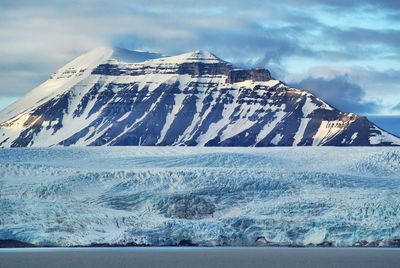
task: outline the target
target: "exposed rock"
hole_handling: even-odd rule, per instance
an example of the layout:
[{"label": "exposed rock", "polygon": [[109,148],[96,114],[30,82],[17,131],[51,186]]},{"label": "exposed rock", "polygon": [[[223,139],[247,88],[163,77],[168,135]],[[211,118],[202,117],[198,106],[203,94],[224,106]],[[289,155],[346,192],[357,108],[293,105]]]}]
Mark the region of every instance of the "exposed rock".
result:
[{"label": "exposed rock", "polygon": [[229,83],[233,83],[242,82],[246,80],[259,81],[268,81],[272,79],[270,72],[268,70],[261,68],[257,68],[259,69],[251,69],[247,70],[243,69],[234,69],[230,71],[229,70],[228,78],[226,82]]}]

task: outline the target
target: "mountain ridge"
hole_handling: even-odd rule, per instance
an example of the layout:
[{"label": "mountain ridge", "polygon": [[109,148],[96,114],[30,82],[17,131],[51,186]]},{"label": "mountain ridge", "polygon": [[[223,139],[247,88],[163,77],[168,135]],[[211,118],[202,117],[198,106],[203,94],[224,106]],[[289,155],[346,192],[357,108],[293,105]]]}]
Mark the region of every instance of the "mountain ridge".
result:
[{"label": "mountain ridge", "polygon": [[194,146],[279,146],[322,145],[341,146],[400,145],[400,139],[377,127],[366,118],[350,113],[341,112],[309,92],[293,88],[272,77],[269,71],[263,68],[241,69],[205,50],[198,50],[174,56],[166,56],[156,53],[132,51],[123,49],[97,48],[77,58],[55,72],[50,79],[31,91],[20,100],[0,111],[0,147],[56,146],[87,145],[91,146],[110,145],[137,145],[160,146],[171,145]]}]

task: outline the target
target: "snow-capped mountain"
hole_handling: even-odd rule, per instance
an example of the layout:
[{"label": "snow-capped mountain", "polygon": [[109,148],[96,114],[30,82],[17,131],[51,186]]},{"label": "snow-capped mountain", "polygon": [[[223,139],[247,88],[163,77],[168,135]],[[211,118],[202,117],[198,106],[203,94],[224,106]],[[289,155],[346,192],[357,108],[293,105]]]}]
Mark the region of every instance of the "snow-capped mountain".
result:
[{"label": "snow-capped mountain", "polygon": [[9,147],[69,145],[142,145],[229,146],[276,146],[327,145],[339,146],[382,145],[400,145],[400,139],[380,129],[364,117],[339,111],[311,93],[290,87],[278,80],[273,79],[267,69],[240,69],[206,51],[195,51],[176,56],[168,57],[153,53],[105,48],[99,48],[77,58],[57,71],[51,78],[30,92],[21,99],[0,112],[0,147]]}]

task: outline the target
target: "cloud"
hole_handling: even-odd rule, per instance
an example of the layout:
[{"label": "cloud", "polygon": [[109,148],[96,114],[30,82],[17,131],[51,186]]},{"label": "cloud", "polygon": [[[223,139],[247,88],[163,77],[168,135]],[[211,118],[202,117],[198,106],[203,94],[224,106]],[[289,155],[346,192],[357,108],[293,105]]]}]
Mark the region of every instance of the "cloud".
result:
[{"label": "cloud", "polygon": [[330,78],[320,78],[308,77],[296,83],[290,85],[302,89],[306,89],[314,93],[321,98],[340,110],[347,112],[353,112],[361,114],[376,113],[380,108],[380,104],[373,101],[364,101],[365,91],[358,85],[351,82],[348,76],[344,75],[341,75]]},{"label": "cloud", "polygon": [[400,111],[400,101],[398,104],[392,107],[392,110],[395,111]]},{"label": "cloud", "polygon": [[389,9],[395,9],[400,8],[400,5],[399,1],[395,0],[383,0],[379,1],[371,0],[358,1],[338,0],[282,0],[283,2],[288,3],[302,5],[323,5],[333,7],[339,9],[347,9],[357,7],[363,7],[367,5],[367,6],[384,8]]},{"label": "cloud", "polygon": [[[280,33],[280,27],[273,28],[263,27],[258,23],[264,18],[283,20],[286,14],[273,12],[272,8],[261,12],[253,7],[243,8],[244,2],[234,1],[228,5],[222,2],[216,5],[200,4],[194,2],[178,1],[166,3],[162,1],[141,4],[117,1],[111,4],[107,1],[89,1],[60,1],[55,4],[50,1],[38,1],[34,4],[30,1],[1,1],[0,16],[0,78],[2,82],[0,86],[0,96],[22,95],[45,79],[57,69],[80,54],[95,47],[107,44],[130,48],[151,50],[167,54],[175,54],[197,49],[208,49],[225,59],[240,65],[256,65],[279,64],[285,56],[307,51],[295,37]],[[290,16],[292,21],[297,16]]]},{"label": "cloud", "polygon": [[[356,101],[364,105],[372,104],[372,107],[378,107],[374,103],[378,105],[379,109],[377,112],[385,114],[394,114],[394,110],[390,108],[394,106],[398,103],[400,91],[399,85],[400,77],[400,69],[389,69],[381,70],[373,68],[358,67],[336,66],[322,66],[310,68],[305,72],[298,74],[287,74],[284,78],[284,80],[292,84],[298,84],[302,81],[312,80],[335,81],[336,77],[340,77],[345,81],[362,89],[363,94],[359,94],[360,100]],[[341,84],[339,83],[336,91],[342,89],[338,86],[346,86],[346,84]],[[349,88],[353,88],[350,85]]]},{"label": "cloud", "polygon": [[[268,67],[276,78],[282,78],[299,71],[306,72],[311,66],[323,66],[338,63],[360,69],[372,66],[376,69],[371,73],[383,73],[396,67],[400,58],[400,51],[398,44],[400,29],[395,27],[400,20],[399,1],[384,1],[306,0],[285,0],[274,2],[258,0],[250,1],[231,0],[213,1],[177,0],[165,1],[161,0],[147,1],[65,0],[55,1],[1,0],[0,5],[0,97],[19,96],[30,90],[60,67],[80,54],[100,45],[113,45],[134,49],[143,49],[171,55],[197,49],[207,49],[224,59],[240,66]],[[384,80],[363,75],[358,81],[349,81],[361,86],[367,98],[377,90],[370,85],[380,86]],[[393,84],[400,82],[400,78],[393,74],[391,85],[383,83],[393,95],[395,91]],[[288,61],[296,61],[296,70],[289,66]],[[336,16],[340,12],[340,21]]]},{"label": "cloud", "polygon": [[376,56],[381,54],[383,49],[387,52],[399,51],[400,29],[382,29],[378,30],[372,29],[368,29],[357,27],[351,27],[344,29],[337,28],[331,27],[325,27],[324,31],[325,31],[324,35],[328,36],[334,40],[338,43],[344,46],[356,46],[358,49],[365,50],[367,45],[367,52],[371,53],[374,52]]}]

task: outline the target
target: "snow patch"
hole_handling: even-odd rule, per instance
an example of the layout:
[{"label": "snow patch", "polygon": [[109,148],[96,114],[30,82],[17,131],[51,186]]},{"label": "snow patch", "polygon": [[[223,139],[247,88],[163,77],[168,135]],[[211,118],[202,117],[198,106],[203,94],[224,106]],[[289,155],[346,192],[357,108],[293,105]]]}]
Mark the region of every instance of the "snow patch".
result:
[{"label": "snow patch", "polygon": [[315,104],[312,100],[312,98],[308,95],[307,94],[305,103],[302,107],[302,112],[305,118],[306,117],[307,117],[313,112],[317,109],[319,108],[319,106]]},{"label": "snow patch", "polygon": [[294,141],[293,145],[296,146],[299,144],[304,137],[304,134],[307,126],[311,119],[312,118],[302,118],[298,129],[294,137]]}]

